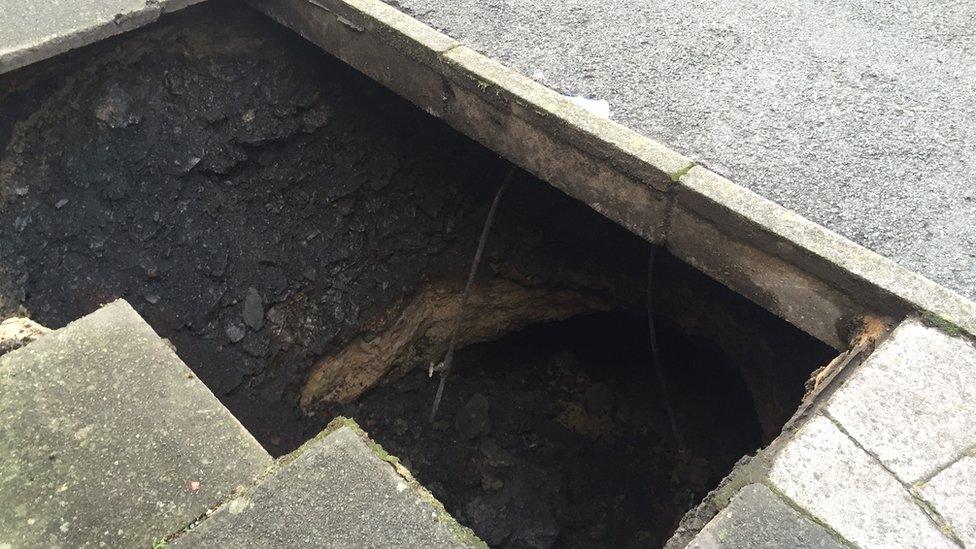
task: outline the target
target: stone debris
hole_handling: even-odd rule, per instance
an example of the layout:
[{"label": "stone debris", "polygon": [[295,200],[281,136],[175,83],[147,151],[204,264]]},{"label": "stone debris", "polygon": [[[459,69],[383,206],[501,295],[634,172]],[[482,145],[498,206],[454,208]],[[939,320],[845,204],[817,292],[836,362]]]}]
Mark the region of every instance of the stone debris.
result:
[{"label": "stone debris", "polygon": [[260,330],[264,324],[264,309],[262,297],[254,287],[249,288],[244,301],[243,312],[244,323],[254,330]]},{"label": "stone debris", "polygon": [[605,383],[596,383],[584,392],[584,404],[587,412],[592,415],[597,416],[606,415],[610,413],[613,405],[614,396],[610,388]]},{"label": "stone debris", "polygon": [[461,409],[457,412],[454,422],[455,429],[462,440],[470,440],[491,433],[491,419],[489,413],[489,403],[486,397],[480,393],[475,393]]},{"label": "stone debris", "polygon": [[227,337],[231,343],[237,343],[241,341],[245,336],[246,332],[243,326],[237,322],[232,322],[226,326],[225,331]]}]

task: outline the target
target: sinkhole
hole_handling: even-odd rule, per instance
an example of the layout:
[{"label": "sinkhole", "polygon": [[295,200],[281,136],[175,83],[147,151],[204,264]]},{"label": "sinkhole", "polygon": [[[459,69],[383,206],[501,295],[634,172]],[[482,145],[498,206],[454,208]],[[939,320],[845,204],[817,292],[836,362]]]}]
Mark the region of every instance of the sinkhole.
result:
[{"label": "sinkhole", "polygon": [[[833,350],[534,177],[518,171],[501,201],[458,333],[459,348],[437,417],[427,421],[438,379],[429,372],[444,356],[464,284],[492,196],[511,167],[507,162],[275,24],[235,3],[211,2],[162,19],[158,24],[0,77],[0,316],[24,313],[55,329],[113,299],[125,297],[274,456],[290,452],[339,414],[352,417],[402,462],[462,521],[493,546],[650,546],[663,544],[682,516],[727,474],[738,459],[774,439],[801,401],[809,374],[835,356]],[[652,359],[652,332],[660,360]]]}]

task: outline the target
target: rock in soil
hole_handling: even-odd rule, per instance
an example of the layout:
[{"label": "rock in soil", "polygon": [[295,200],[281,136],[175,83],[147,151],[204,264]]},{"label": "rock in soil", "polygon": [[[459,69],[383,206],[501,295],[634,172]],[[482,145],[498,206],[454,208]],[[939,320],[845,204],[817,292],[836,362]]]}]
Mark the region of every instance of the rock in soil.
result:
[{"label": "rock in soil", "polygon": [[489,403],[486,397],[480,393],[476,393],[470,399],[456,414],[454,423],[455,429],[461,440],[471,440],[475,438],[489,434],[491,431],[491,419],[489,415]]},{"label": "rock in soil", "polygon": [[261,329],[264,324],[264,312],[263,299],[256,289],[252,287],[248,289],[244,302],[243,311],[243,319],[246,325],[256,331]]}]

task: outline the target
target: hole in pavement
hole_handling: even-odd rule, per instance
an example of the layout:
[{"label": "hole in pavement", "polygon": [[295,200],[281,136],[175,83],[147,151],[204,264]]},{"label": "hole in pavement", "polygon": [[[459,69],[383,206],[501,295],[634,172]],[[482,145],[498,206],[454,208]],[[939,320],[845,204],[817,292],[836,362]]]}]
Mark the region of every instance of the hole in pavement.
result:
[{"label": "hole in pavement", "polygon": [[352,416],[393,453],[399,455],[450,511],[495,546],[653,545],[663,543],[681,515],[727,474],[738,458],[774,438],[800,401],[807,376],[834,356],[830,349],[660,250],[654,263],[653,310],[670,403],[685,444],[676,445],[650,357],[645,295],[650,245],[544,183],[520,173],[503,198],[460,334],[461,348],[435,424],[426,421],[436,386],[426,368],[442,358],[461,289],[489,203],[509,164],[256,13],[216,1],[169,17],[151,27],[0,77],[0,317],[25,309],[40,323],[57,328],[115,298],[126,298],[268,450],[278,456],[295,448],[339,413]]}]

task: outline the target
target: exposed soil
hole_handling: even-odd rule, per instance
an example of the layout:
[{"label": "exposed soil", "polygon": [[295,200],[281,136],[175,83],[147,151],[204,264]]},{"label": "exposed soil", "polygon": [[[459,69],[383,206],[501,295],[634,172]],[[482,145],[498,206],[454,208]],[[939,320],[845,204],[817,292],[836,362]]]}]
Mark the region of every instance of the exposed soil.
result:
[{"label": "exposed soil", "polygon": [[686,448],[677,449],[649,357],[646,321],[629,313],[608,313],[575,318],[567,322],[539,325],[494,342],[468,347],[459,354],[457,372],[450,377],[437,421],[432,427],[427,420],[436,384],[422,371],[415,371],[399,381],[376,388],[351,405],[334,407],[333,412],[354,417],[390,452],[399,456],[425,486],[456,516],[494,547],[649,547],[662,545],[682,514],[729,472],[739,457],[760,447],[761,431],[750,396],[737,372],[711,347],[694,343],[669,327],[658,335],[671,395]]},{"label": "exposed soil", "polygon": [[[449,316],[423,296],[451,295],[463,279],[491,195],[510,164],[259,15],[234,3],[212,2],[178,14],[159,25],[3,77],[0,164],[0,317],[25,309],[37,321],[55,329],[115,298],[126,298],[160,335],[173,341],[181,357],[273,454],[288,451],[319,430],[323,421],[307,415],[317,400],[313,391],[303,412],[296,403],[309,375],[356,341],[369,341],[389,329],[404,304],[417,302],[424,312],[377,373],[347,381],[361,389],[395,366],[406,368],[435,356],[443,341],[434,334]],[[644,243],[534,178],[520,176],[508,193],[486,256],[486,284],[497,289],[501,277],[510,303],[535,305],[504,308],[486,332],[466,334],[465,342],[485,340],[534,321],[556,320],[624,301],[639,300]]]},{"label": "exposed soil", "polygon": [[264,18],[234,2],[211,0],[145,29],[0,77],[0,318],[23,312],[55,329],[116,298],[126,298],[268,450],[277,456],[298,446],[340,412],[354,417],[411,467],[453,513],[493,544],[513,546],[651,546],[661,544],[682,513],[720,480],[738,458],[774,437],[799,402],[808,373],[833,357],[830,349],[668,255],[658,251],[652,292],[664,367],[687,448],[676,448],[648,356],[645,292],[650,245],[526,173],[518,176],[502,200],[461,335],[462,348],[436,424],[426,423],[435,387],[426,367],[440,359],[489,200],[511,165]]},{"label": "exposed soil", "polygon": [[0,84],[4,114],[0,136],[6,137],[0,168],[0,314],[26,308],[37,322],[57,328],[115,298],[126,297],[161,335],[173,341],[183,359],[274,452],[287,451],[318,429],[317,421],[306,427],[295,402],[308,368],[337,343],[359,334],[363,322],[415,288],[424,277],[447,276],[458,262],[446,251],[454,242],[472,240],[485,198],[507,167],[498,158],[260,16],[233,3],[202,6],[154,28],[36,68],[6,76]]}]

